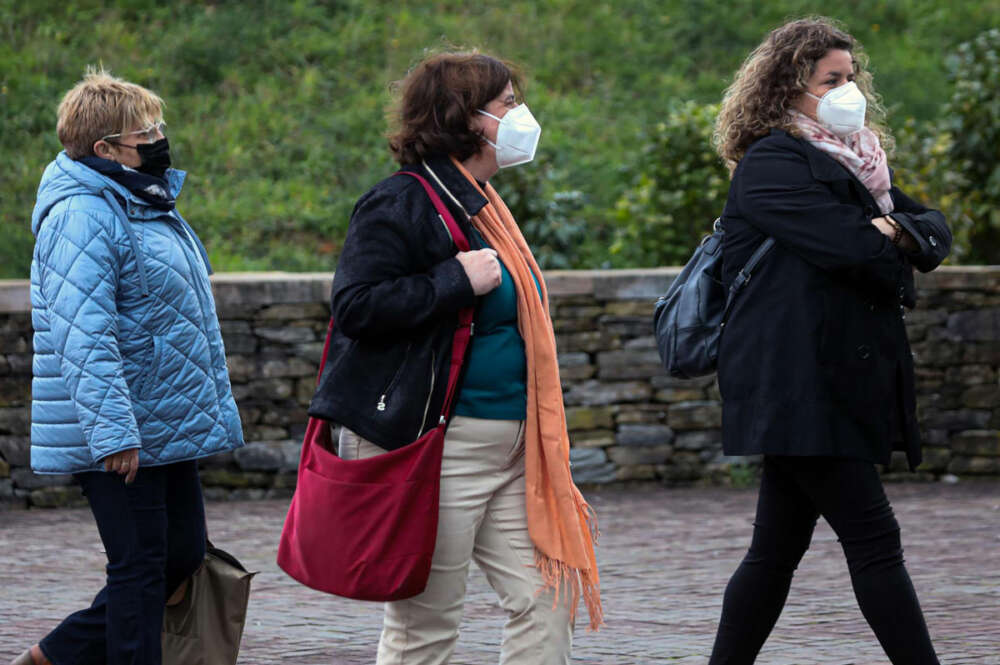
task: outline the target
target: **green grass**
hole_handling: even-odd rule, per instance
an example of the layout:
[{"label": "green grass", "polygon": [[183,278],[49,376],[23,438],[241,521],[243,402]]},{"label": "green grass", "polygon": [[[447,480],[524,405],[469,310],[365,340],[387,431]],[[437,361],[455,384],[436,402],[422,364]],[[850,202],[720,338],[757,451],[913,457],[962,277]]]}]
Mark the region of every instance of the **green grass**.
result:
[{"label": "green grass", "polygon": [[[788,17],[833,10],[870,52],[878,88],[893,111],[891,122],[899,127],[908,116],[931,121],[950,94],[943,59],[959,44],[1000,21],[1000,5],[994,2],[915,0],[828,3],[802,0],[779,2],[709,2],[705,0],[530,1],[430,2],[354,0],[271,2],[175,2],[154,8],[134,0],[113,3],[0,0],[0,231],[0,277],[26,277],[31,255],[30,215],[40,173],[60,148],[55,135],[55,110],[63,93],[79,79],[86,64],[100,62],[117,74],[152,88],[168,101],[166,117],[176,165],[190,173],[179,207],[203,237],[218,270],[333,270],[354,200],[376,181],[394,170],[383,140],[388,86],[428,49],[453,44],[476,46],[522,63],[528,75],[527,100],[544,128],[539,162],[516,176],[500,173],[495,182],[545,197],[557,191],[578,190],[585,194],[580,217],[591,233],[567,260],[576,267],[603,265],[615,203],[630,183],[626,174],[640,147],[644,129],[682,101],[715,102],[745,55],[767,31]],[[531,169],[537,169],[544,186],[532,182]]]}]

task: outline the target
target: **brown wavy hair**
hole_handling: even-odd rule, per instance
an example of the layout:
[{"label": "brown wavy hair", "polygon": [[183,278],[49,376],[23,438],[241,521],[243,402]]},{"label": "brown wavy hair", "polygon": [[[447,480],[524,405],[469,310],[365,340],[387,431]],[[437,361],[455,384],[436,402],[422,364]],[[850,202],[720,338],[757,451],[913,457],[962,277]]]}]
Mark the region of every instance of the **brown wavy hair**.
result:
[{"label": "brown wavy hair", "polygon": [[521,80],[519,72],[513,64],[475,50],[443,52],[431,55],[414,66],[403,79],[392,84],[398,98],[389,108],[389,148],[398,164],[413,164],[431,156],[452,155],[462,161],[479,151],[484,142],[482,136],[470,128],[473,115],[501,94],[510,81],[519,97],[521,93]]},{"label": "brown wavy hair", "polygon": [[885,124],[886,111],[873,87],[872,76],[868,69],[868,59],[860,43],[833,20],[825,17],[810,17],[791,21],[774,30],[749,55],[737,73],[734,81],[726,90],[713,135],[713,142],[718,153],[732,172],[751,144],[775,127],[795,135],[799,134],[792,124],[788,113],[796,99],[806,91],[808,81],[815,71],[816,65],[831,49],[851,51],[854,63],[855,82],[867,99],[866,125],[876,133],[887,153],[891,153],[894,146],[892,136]]}]

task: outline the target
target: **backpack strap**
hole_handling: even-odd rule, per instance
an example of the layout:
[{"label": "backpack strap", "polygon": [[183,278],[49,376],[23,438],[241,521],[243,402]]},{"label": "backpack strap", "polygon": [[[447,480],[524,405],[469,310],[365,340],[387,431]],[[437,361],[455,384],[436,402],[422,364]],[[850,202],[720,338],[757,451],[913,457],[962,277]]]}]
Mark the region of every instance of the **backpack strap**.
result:
[{"label": "backpack strap", "polygon": [[724,326],[727,320],[731,309],[735,303],[735,299],[738,294],[750,280],[755,269],[760,262],[773,246],[775,242],[773,238],[768,237],[760,244],[740,270],[729,289],[721,325]]}]

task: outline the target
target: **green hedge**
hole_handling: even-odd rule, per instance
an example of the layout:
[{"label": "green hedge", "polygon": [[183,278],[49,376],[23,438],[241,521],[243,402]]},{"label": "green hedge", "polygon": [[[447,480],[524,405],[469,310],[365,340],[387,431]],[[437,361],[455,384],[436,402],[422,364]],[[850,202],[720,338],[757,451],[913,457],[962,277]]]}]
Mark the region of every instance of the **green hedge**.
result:
[{"label": "green hedge", "polygon": [[956,235],[952,261],[970,264],[1000,264],[1000,93],[1000,30],[992,29],[961,45],[948,59],[948,77],[954,91],[939,116],[929,121],[909,120],[899,133],[897,179],[906,190],[942,210]]},{"label": "green hedge", "polygon": [[[643,205],[635,191],[644,173],[683,173],[686,159],[707,175],[713,168],[697,148],[677,163],[658,126],[684,128],[685,110],[715,103],[744,56],[768,30],[790,16],[831,10],[827,3],[803,0],[717,3],[706,0],[588,0],[424,1],[319,0],[149,3],[136,0],[74,2],[0,0],[0,231],[0,276],[26,276],[33,242],[27,225],[41,171],[60,148],[54,132],[56,105],[87,64],[101,62],[116,73],[158,91],[169,103],[166,119],[178,166],[191,172],[179,206],[205,239],[217,270],[332,270],[354,202],[373,182],[393,171],[384,142],[386,90],[427,48],[455,44],[476,45],[525,64],[528,76],[527,100],[544,128],[537,163],[500,173],[494,184],[510,202],[546,267],[583,267],[678,262],[700,222],[707,228],[715,214],[709,195],[718,185],[693,178],[682,209],[670,210],[670,196],[650,199],[660,216],[654,229],[669,247],[663,255],[637,248],[624,209]],[[911,115],[920,126],[942,120],[941,102],[954,94],[945,56],[989,27],[1000,26],[1000,5],[978,1],[898,0],[849,4],[837,16],[869,47],[879,86],[901,127]]]},{"label": "green hedge", "polygon": [[712,148],[711,137],[718,110],[718,105],[703,106],[688,102],[669,113],[664,120],[651,126],[645,136],[641,153],[633,168],[632,185],[619,200],[614,211],[615,227],[611,252],[615,266],[677,265],[686,262],[701,237],[711,230],[713,220],[721,214],[729,187],[728,172]]}]

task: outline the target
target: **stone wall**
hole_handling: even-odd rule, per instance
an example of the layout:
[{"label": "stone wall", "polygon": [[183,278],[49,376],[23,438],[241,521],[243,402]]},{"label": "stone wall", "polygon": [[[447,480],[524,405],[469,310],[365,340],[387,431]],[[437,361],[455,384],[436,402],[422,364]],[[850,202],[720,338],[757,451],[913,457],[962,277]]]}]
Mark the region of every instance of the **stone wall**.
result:
[{"label": "stone wall", "polygon": [[[564,271],[547,273],[571,438],[574,477],[582,484],[597,485],[635,481],[675,483],[745,483],[753,481],[754,466],[722,456],[719,430],[721,407],[715,378],[687,381],[670,379],[660,367],[651,328],[652,303],[677,273],[677,269],[616,271]],[[216,275],[214,285],[233,383],[249,445],[237,452],[205,460],[201,468],[209,498],[257,498],[289,496],[293,488],[299,449],[327,323],[330,274],[261,273]],[[945,268],[917,278],[922,306],[906,317],[917,365],[919,414],[925,442],[925,462],[917,474],[907,474],[901,458],[884,471],[890,477],[1000,475],[1000,267]],[[69,477],[34,476],[28,466],[31,353],[31,331],[26,282],[0,282],[0,507],[49,506],[81,502],[79,491]]]}]

